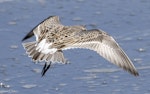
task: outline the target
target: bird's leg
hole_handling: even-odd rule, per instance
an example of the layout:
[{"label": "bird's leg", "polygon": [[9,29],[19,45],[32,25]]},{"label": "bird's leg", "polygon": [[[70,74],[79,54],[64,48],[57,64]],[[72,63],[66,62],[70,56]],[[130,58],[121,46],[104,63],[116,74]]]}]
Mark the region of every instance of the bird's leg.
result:
[{"label": "bird's leg", "polygon": [[50,61],[51,62],[46,62],[42,70],[42,73],[41,71],[42,76],[42,78],[50,67],[52,62]]}]

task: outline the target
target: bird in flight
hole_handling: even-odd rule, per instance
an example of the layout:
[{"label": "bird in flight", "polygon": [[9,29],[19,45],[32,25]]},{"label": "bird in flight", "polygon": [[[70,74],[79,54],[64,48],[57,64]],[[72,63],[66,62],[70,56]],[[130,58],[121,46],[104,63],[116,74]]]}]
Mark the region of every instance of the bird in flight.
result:
[{"label": "bird in flight", "polygon": [[67,63],[67,62],[63,54],[63,50],[65,50],[77,48],[89,49],[94,51],[98,53],[101,56],[110,62],[122,68],[130,73],[135,76],[138,76],[139,74],[133,64],[129,58],[126,54],[114,39],[113,37],[109,35],[105,32],[101,30],[97,29],[93,29],[89,30],[86,29],[85,26],[80,25],[70,26],[65,26],[61,24],[58,16],[51,16],[49,17],[40,23],[29,32],[22,40],[23,41],[35,35],[36,39],[36,40],[31,42],[27,42],[23,43],[23,47],[24,47],[28,56],[32,58],[33,62],[46,62],[41,73],[43,77],[47,71],[50,67],[52,63],[57,63],[55,62],[62,63]]}]

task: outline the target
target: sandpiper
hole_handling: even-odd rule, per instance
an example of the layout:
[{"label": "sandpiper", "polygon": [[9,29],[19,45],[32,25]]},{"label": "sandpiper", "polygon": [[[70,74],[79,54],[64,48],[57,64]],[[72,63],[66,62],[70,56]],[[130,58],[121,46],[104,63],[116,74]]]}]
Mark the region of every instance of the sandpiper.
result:
[{"label": "sandpiper", "polygon": [[114,39],[113,37],[109,35],[105,32],[101,30],[97,29],[93,29],[89,30],[86,29],[85,26],[80,25],[70,26],[65,26],[60,23],[59,18],[58,16],[50,16],[35,27],[24,37],[22,41],[23,41],[35,35],[36,39],[36,41],[23,43],[23,47],[24,47],[29,57],[31,57],[34,62],[46,62],[41,73],[43,77],[44,76],[46,72],[50,67],[52,62],[53,63],[57,63],[55,62],[62,63],[66,63],[66,59],[64,58],[63,51],[64,50],[70,49],[77,48],[89,49],[95,51],[101,56],[110,62],[122,68],[130,73],[135,76],[137,76],[139,75],[136,69],[131,61],[126,54]]}]

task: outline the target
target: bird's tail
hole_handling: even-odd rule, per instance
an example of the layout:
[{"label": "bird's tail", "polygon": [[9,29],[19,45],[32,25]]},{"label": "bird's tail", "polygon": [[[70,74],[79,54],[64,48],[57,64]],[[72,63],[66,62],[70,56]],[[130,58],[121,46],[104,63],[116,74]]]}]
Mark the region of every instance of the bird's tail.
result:
[{"label": "bird's tail", "polygon": [[46,54],[42,53],[35,49],[37,48],[36,41],[32,42],[23,43],[23,47],[25,48],[26,52],[29,56],[30,57],[31,57],[34,62],[39,62],[44,61],[48,62],[51,61],[52,63],[56,62],[60,63],[58,62],[62,63],[66,63],[66,59],[65,59],[63,54],[61,50],[59,50],[53,54],[47,53],[49,54]]}]

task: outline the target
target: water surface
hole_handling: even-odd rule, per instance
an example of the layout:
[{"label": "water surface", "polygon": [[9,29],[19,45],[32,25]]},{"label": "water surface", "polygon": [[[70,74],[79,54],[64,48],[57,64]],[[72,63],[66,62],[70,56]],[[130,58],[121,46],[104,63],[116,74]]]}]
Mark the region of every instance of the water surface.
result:
[{"label": "water surface", "polygon": [[[150,4],[149,0],[85,0],[0,0],[0,63],[0,94],[66,94],[150,94],[150,80],[149,82],[150,74],[149,72],[150,68]],[[105,60],[93,51],[78,49],[80,50],[72,50],[64,51],[65,56],[70,62],[70,64],[64,65],[59,64],[53,65],[51,69],[47,73],[45,77],[41,77],[40,73],[44,63],[38,64],[31,63],[31,59],[27,57],[21,43],[22,38],[35,26],[44,19],[51,15],[56,15],[60,16],[61,22],[65,25],[72,25],[81,24],[85,25],[89,29],[95,28],[102,29],[114,37],[116,40],[129,56],[140,73],[140,77],[133,77],[133,76]]]}]

